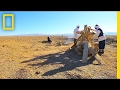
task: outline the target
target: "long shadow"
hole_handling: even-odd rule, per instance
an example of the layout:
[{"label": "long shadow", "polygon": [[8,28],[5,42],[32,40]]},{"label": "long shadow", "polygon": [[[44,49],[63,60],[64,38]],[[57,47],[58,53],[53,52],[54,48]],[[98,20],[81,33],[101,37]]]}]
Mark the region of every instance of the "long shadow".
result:
[{"label": "long shadow", "polygon": [[48,41],[42,41],[42,43],[48,43]]},{"label": "long shadow", "polygon": [[50,54],[46,55],[33,58],[34,59],[27,60],[23,62],[20,63],[26,63],[37,60],[44,59],[48,59],[42,63],[33,64],[29,64],[29,65],[34,66],[41,66],[49,64],[55,64],[60,63],[58,64],[62,64],[65,66],[52,70],[51,70],[47,72],[42,75],[43,76],[53,75],[57,73],[66,71],[75,69],[76,67],[80,67],[85,65],[92,64],[93,60],[96,60],[94,59],[96,58],[92,57],[88,60],[87,64],[84,64],[81,62],[82,56],[80,56],[74,51],[67,50],[64,54],[60,54],[62,53],[60,52],[54,54]]}]

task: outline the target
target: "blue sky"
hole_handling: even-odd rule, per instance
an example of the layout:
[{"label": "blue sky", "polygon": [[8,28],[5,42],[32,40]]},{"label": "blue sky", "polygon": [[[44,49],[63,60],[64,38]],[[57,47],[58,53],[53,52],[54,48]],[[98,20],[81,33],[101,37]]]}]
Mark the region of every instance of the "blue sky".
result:
[{"label": "blue sky", "polygon": [[[83,30],[84,28],[85,23],[86,24],[94,28],[94,25],[97,24],[105,31],[103,32],[117,32],[117,15],[115,11],[0,11],[0,36],[5,35],[12,35],[29,34],[60,34],[69,33],[73,33],[74,28],[76,28],[76,25],[80,25],[80,30]],[[2,29],[2,15],[4,14],[14,14],[15,23],[14,24],[14,30],[8,31]],[[11,18],[7,17],[6,18],[6,26],[9,27],[10,27],[11,23]]]}]

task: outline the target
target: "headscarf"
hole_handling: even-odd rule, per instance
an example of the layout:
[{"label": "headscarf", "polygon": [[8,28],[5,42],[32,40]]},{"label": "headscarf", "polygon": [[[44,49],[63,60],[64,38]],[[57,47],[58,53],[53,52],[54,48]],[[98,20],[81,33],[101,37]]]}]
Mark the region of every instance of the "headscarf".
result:
[{"label": "headscarf", "polygon": [[99,29],[99,26],[96,24],[94,28],[97,29]]}]

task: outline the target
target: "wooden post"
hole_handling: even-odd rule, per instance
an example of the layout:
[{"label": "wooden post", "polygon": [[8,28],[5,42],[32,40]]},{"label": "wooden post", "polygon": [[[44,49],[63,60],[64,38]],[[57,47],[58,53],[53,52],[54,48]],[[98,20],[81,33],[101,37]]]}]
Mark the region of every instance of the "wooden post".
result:
[{"label": "wooden post", "polygon": [[84,31],[87,32],[87,25],[84,25]]},{"label": "wooden post", "polygon": [[84,25],[84,29],[82,33],[82,40],[85,41],[86,39],[85,34],[87,31],[87,25]]},{"label": "wooden post", "polygon": [[88,49],[92,54],[98,62],[100,65],[101,63],[101,61],[102,59],[92,47],[90,43],[88,43]]},{"label": "wooden post", "polygon": [[83,43],[84,47],[83,52],[82,63],[87,63],[88,53],[88,42],[85,42]]}]

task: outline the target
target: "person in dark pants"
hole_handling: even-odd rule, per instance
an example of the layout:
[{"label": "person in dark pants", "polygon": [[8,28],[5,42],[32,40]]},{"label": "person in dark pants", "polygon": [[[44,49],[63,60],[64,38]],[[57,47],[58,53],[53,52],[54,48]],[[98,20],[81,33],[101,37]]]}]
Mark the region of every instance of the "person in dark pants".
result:
[{"label": "person in dark pants", "polygon": [[47,39],[50,44],[51,44],[52,41],[50,37],[48,35]]},{"label": "person in dark pants", "polygon": [[96,24],[94,28],[95,28],[95,32],[96,32],[93,36],[93,38],[96,38],[97,36],[99,44],[99,49],[98,54],[100,55],[104,54],[105,45],[106,41],[106,38],[103,32],[103,30],[99,27],[100,26]]},{"label": "person in dark pants", "polygon": [[103,54],[104,53],[105,45],[105,40],[101,41],[99,41],[99,53]]}]

